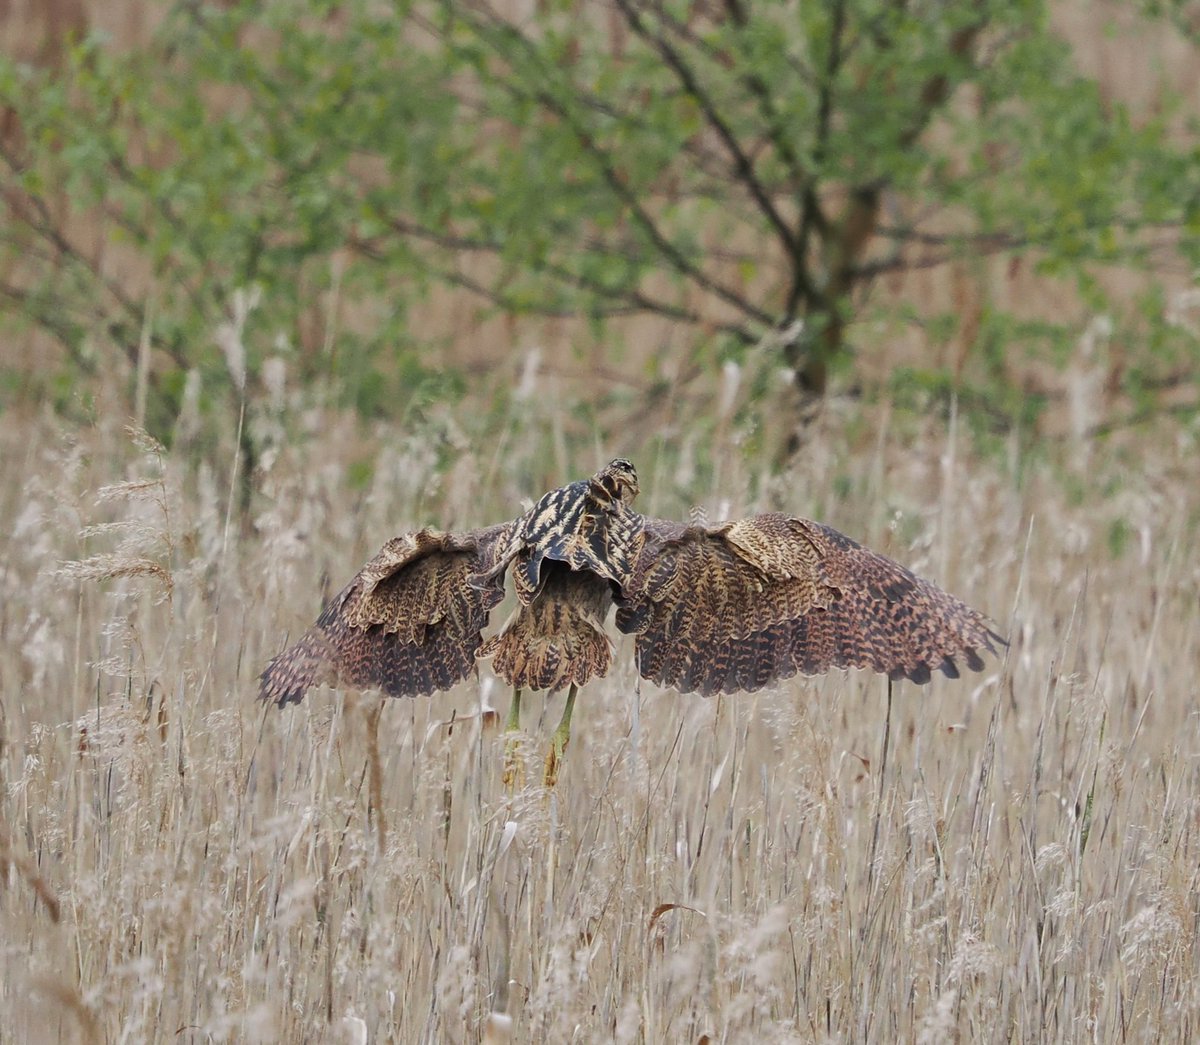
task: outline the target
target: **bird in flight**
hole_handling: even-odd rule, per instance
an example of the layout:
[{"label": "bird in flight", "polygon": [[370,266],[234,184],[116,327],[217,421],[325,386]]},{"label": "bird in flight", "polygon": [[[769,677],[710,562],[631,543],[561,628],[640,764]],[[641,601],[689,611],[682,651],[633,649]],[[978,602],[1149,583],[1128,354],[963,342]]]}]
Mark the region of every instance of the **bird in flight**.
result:
[{"label": "bird in flight", "polygon": [[[553,786],[566,748],[577,690],[610,670],[612,646],[605,621],[615,605],[617,629],[634,637],[637,668],[642,677],[660,686],[707,695],[757,690],[778,680],[856,666],[923,685],[935,670],[957,679],[960,659],[971,670],[983,669],[982,653],[1005,643],[986,617],[935,585],[824,524],[772,512],[710,526],[647,518],[632,508],[639,484],[633,464],[618,458],[591,477],[550,491],[519,519],[463,533],[424,529],[392,538],[327,605],[315,624],[297,643],[274,658],[261,675],[260,697],[281,706],[300,701],[309,688],[321,682],[381,690],[389,696],[417,696],[449,689],[475,671],[476,661],[490,658],[493,671],[515,689],[506,728],[518,731],[522,690],[569,690],[546,762],[544,782]],[[518,607],[497,633],[484,640],[490,611],[503,600],[506,574],[512,574]]]}]

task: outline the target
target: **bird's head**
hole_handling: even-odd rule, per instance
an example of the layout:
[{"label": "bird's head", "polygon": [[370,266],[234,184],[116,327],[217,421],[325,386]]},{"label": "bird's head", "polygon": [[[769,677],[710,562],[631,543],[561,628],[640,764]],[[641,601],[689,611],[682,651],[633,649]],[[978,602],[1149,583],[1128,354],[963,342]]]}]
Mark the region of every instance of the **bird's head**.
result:
[{"label": "bird's head", "polygon": [[590,479],[593,496],[604,503],[631,503],[639,491],[637,473],[632,463],[627,460],[618,458],[613,460]]}]

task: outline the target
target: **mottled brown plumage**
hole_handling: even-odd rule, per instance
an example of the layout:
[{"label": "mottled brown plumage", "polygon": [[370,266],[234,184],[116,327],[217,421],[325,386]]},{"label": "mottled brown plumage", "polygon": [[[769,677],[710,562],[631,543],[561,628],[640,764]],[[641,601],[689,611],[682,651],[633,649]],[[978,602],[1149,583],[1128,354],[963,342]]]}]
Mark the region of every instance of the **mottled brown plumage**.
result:
[{"label": "mottled brown plumage", "polygon": [[608,582],[592,573],[575,571],[559,561],[544,564],[540,594],[528,603],[521,603],[508,623],[479,649],[478,657],[492,659],[492,670],[515,687],[555,691],[570,683],[581,687],[593,678],[606,675],[610,665],[611,644],[604,628],[605,619],[613,602]]},{"label": "mottled brown plumage", "polygon": [[283,705],[301,700],[308,688],[320,682],[378,688],[391,696],[425,695],[452,687],[472,672],[490,610],[504,598],[503,573],[481,583],[479,574],[491,570],[514,525],[510,524],[456,534],[426,529],[391,539],[329,603],[315,624],[296,644],[273,659],[261,676],[261,698]]},{"label": "mottled brown plumage", "polygon": [[[638,671],[656,684],[707,694],[751,691],[794,675],[855,666],[924,684],[935,669],[957,678],[959,659],[975,671],[1000,639],[986,618],[953,596],[827,526],[774,512],[712,526],[692,525],[643,517],[629,506],[639,490],[633,465],[618,459],[592,477],[549,492],[524,516],[499,526],[456,534],[427,529],[392,539],[327,607],[312,630],[269,664],[262,677],[262,697],[282,704],[299,700],[310,685],[326,680],[357,686],[375,686],[394,696],[424,694],[451,687],[471,673],[477,658],[491,657],[493,670],[519,690],[575,687],[606,674],[612,657],[604,620],[614,604],[618,629],[635,637]],[[503,599],[505,573],[512,567],[518,609],[494,637],[482,640],[490,610]]]},{"label": "mottled brown plumage", "polygon": [[798,673],[816,675],[834,668],[860,667],[925,684],[936,669],[957,678],[956,656],[976,671],[984,666],[979,654],[999,639],[985,617],[934,585],[919,578],[894,561],[869,551],[829,526],[776,513],[767,513],[713,527],[693,526],[645,518],[641,551],[630,583],[619,603],[616,624],[621,631],[635,635],[639,670],[646,679],[681,690],[705,693],[751,691]]}]

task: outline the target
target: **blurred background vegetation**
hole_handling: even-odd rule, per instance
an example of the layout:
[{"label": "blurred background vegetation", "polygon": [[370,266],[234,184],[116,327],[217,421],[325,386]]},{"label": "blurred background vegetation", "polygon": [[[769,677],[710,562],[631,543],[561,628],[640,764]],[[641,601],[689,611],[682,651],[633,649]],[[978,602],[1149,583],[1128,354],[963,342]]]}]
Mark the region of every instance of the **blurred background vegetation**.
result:
[{"label": "blurred background vegetation", "polygon": [[122,410],[167,445],[233,446],[247,497],[256,462],[274,443],[317,436],[307,406],[396,427],[440,422],[444,446],[486,435],[522,395],[554,396],[558,439],[632,452],[669,420],[702,432],[733,424],[764,461],[782,464],[804,444],[806,419],[833,401],[886,398],[900,413],[959,412],[982,440],[1092,439],[1169,415],[1193,425],[1200,405],[1200,4],[1027,0],[832,0],[828,3],[508,0],[242,0],[107,4],[61,0],[0,10],[0,409],[19,412],[47,402],[71,423]]}]

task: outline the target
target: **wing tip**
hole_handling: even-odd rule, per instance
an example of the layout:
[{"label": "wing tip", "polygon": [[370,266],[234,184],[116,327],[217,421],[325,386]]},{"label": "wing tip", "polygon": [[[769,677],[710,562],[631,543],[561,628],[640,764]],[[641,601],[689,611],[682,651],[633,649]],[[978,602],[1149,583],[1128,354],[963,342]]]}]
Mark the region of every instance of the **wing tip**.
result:
[{"label": "wing tip", "polygon": [[259,684],[258,699],[265,704],[273,704],[277,707],[282,708],[290,704],[300,704],[311,685],[310,681],[296,679],[284,664],[277,664],[280,658],[275,658],[258,677]]},{"label": "wing tip", "polygon": [[330,638],[319,626],[304,634],[299,641],[283,650],[270,660],[258,678],[259,684],[258,699],[265,703],[272,703],[281,708],[291,704],[299,704],[311,688],[325,679],[329,668]]},{"label": "wing tip", "polygon": [[986,667],[986,662],[981,654],[985,651],[999,657],[1000,653],[994,642],[1005,648],[1010,644],[1004,638],[988,628],[974,645],[964,645],[957,653],[944,655],[941,661],[935,664],[923,660],[913,665],[899,664],[883,672],[892,681],[907,680],[920,685],[930,682],[934,672],[939,671],[947,678],[953,680],[961,678],[961,666],[973,672],[983,672]]}]

